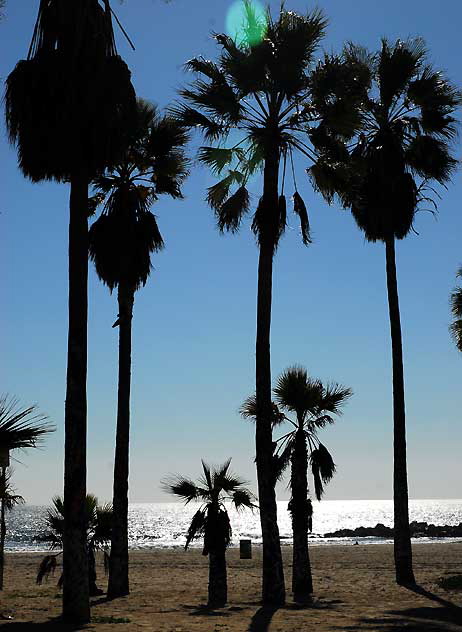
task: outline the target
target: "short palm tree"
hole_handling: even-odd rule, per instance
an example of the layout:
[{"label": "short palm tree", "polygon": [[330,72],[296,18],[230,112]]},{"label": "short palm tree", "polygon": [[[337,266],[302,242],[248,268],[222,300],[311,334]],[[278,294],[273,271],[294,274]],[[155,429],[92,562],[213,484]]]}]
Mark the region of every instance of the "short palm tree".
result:
[{"label": "short palm tree", "polygon": [[[199,157],[222,180],[208,189],[207,200],[215,213],[219,230],[236,232],[250,209],[250,197],[246,184],[255,173],[263,172],[263,191],[253,217],[252,228],[259,246],[256,351],[256,394],[257,402],[256,441],[256,459],[263,546],[263,602],[278,605],[285,601],[284,578],[278,528],[275,490],[272,486],[272,445],[270,340],[273,258],[286,226],[286,199],[284,195],[284,177],[288,162],[293,173],[293,154],[298,152],[314,160],[309,137],[316,127],[317,113],[311,101],[311,73],[315,51],[323,37],[327,21],[322,12],[316,10],[304,16],[282,8],[275,20],[268,11],[266,21],[259,20],[249,0],[243,0],[244,20],[242,31],[236,41],[222,33],[214,36],[222,52],[216,62],[199,57],[186,62],[187,68],[201,76],[189,87],[181,91],[183,101],[174,110],[175,115],[186,125],[199,128],[210,145],[200,148]],[[338,134],[347,139],[355,125],[353,90],[346,90],[348,72],[342,84],[350,97],[339,106],[333,102],[331,109],[331,119],[338,122]],[[310,227],[306,207],[297,190],[294,176],[294,210],[300,221],[302,241],[306,245],[311,244]],[[236,142],[231,145],[227,142],[231,136]]]},{"label": "short palm tree", "polygon": [[[86,539],[86,547],[88,559],[88,570],[89,592],[91,596],[102,594],[102,590],[98,589],[96,582],[96,552],[99,550],[103,551],[105,560],[105,569],[108,565],[110,539],[111,541],[112,506],[108,504],[100,505],[97,497],[91,494],[86,495],[84,519]],[[50,544],[51,549],[62,549],[63,545],[64,521],[64,506],[62,497],[57,496],[52,499],[52,505],[47,511],[45,519],[45,531],[40,539]],[[40,563],[36,580],[37,584],[41,584],[44,579],[48,579],[50,574],[54,574],[57,564],[57,558],[63,551],[46,556]],[[58,585],[63,586],[65,576],[61,575]]]},{"label": "short palm tree", "polygon": [[[281,478],[287,466],[291,465],[291,474],[289,484],[291,491],[291,497],[288,507],[292,517],[293,539],[293,560],[292,589],[295,601],[301,603],[308,602],[313,591],[313,587],[308,547],[308,533],[311,529],[312,504],[309,498],[307,471],[311,468],[316,498],[320,500],[324,491],[323,484],[329,482],[335,471],[335,465],[329,452],[319,440],[317,432],[326,425],[335,421],[333,415],[342,415],[341,407],[352,394],[351,390],[335,384],[324,386],[320,381],[310,378],[304,368],[295,366],[286,370],[280,375],[274,388],[275,400],[273,404],[273,426],[278,427],[285,422],[291,423],[294,429],[282,436],[273,443],[273,458],[275,479]],[[245,400],[240,409],[240,413],[245,419],[256,420],[256,397],[252,396]],[[285,413],[295,413],[296,417],[295,422]]]},{"label": "short palm tree", "polygon": [[114,471],[113,507],[114,511],[108,593],[109,599],[129,594],[128,544],[128,494],[131,360],[131,339],[132,317],[135,292],[146,283],[152,268],[150,255],[164,246],[155,216],[149,210],[162,194],[168,194],[174,198],[182,198],[180,186],[186,175],[186,164],[183,149],[186,139],[185,131],[169,118],[159,116],[155,108],[147,102],[138,100],[137,124],[131,132],[130,144],[125,155],[113,169],[107,171],[94,182],[96,194],[92,199],[93,203],[104,203],[104,211],[89,230],[89,254],[95,265],[98,276],[112,291],[117,287],[119,312],[115,326],[119,326],[119,367],[117,424]]},{"label": "short palm tree", "polygon": [[5,100],[6,120],[10,140],[17,146],[20,170],[33,181],[50,180],[70,183],[69,264],[69,315],[67,374],[65,409],[64,503],[66,512],[66,532],[64,536],[64,572],[66,579],[63,595],[63,615],[66,620],[79,623],[88,621],[90,617],[88,584],[85,580],[87,560],[83,519],[86,490],[86,397],[87,341],[88,205],[88,182],[102,170],[117,161],[126,143],[125,135],[119,132],[131,124],[135,108],[135,95],[130,79],[130,72],[116,51],[109,0],[67,0],[40,0],[38,15],[27,59],[19,61],[7,79]]},{"label": "short palm tree", "polygon": [[[385,243],[387,281],[393,367],[394,448],[394,552],[397,584],[415,584],[409,525],[405,425],[405,406],[401,324],[396,273],[395,240],[404,238],[411,232],[417,211],[423,202],[433,203],[426,194],[432,183],[446,184],[458,163],[451,154],[451,143],[456,133],[454,113],[461,100],[460,94],[447,79],[428,64],[424,43],[418,39],[391,44],[384,39],[381,49],[374,55],[351,45],[344,52],[344,57],[363,67],[362,75],[364,94],[361,107],[362,121],[355,139],[347,146],[329,126],[329,122],[321,123],[324,133],[317,146],[320,157],[318,163],[309,170],[314,184],[330,202],[337,195],[343,207],[350,209],[356,222],[368,241]],[[320,74],[317,98],[330,102],[331,94],[323,89],[323,78]]]},{"label": "short palm tree", "polygon": [[179,475],[162,483],[164,490],[179,497],[187,504],[192,501],[197,501],[203,504],[193,517],[187,534],[185,550],[194,539],[203,538],[204,542],[203,554],[209,558],[208,606],[213,607],[223,607],[227,601],[227,586],[226,549],[230,543],[232,534],[231,526],[225,502],[229,502],[238,510],[255,507],[252,494],[244,486],[246,482],[229,471],[231,458],[220,467],[212,468],[202,461],[204,475],[197,482]]},{"label": "short palm tree", "polygon": [[[450,331],[455,342],[458,350],[462,352],[462,287],[456,287],[451,295],[451,309],[454,320],[450,327]],[[458,271],[457,276],[462,278],[462,267]]]},{"label": "short palm tree", "polygon": [[10,473],[8,469],[10,462],[10,452],[14,450],[32,448],[40,446],[48,434],[54,431],[54,427],[46,421],[47,417],[37,412],[37,406],[23,408],[19,405],[19,401],[13,397],[4,394],[0,398],[0,493],[1,511],[0,528],[1,532],[0,543],[0,590],[3,590],[4,550],[4,544],[6,531],[5,524],[5,511],[11,509],[16,503],[21,501],[21,497],[14,494],[10,484]]},{"label": "short palm tree", "polygon": [[324,491],[323,484],[330,481],[335,471],[335,464],[327,448],[320,442],[317,432],[328,424],[334,423],[334,417],[342,414],[342,407],[352,394],[351,389],[335,384],[323,385],[321,381],[309,377],[306,369],[295,366],[284,371],[279,377],[273,390],[279,410],[288,414],[293,413],[296,419],[286,418],[294,428],[278,440],[278,452],[282,467],[290,461],[291,471],[289,484],[291,492],[289,507],[292,519],[293,539],[293,562],[292,589],[295,602],[307,602],[313,591],[311,568],[308,547],[308,535],[311,519],[311,503],[308,496],[308,468],[312,473],[316,498],[320,501]]}]

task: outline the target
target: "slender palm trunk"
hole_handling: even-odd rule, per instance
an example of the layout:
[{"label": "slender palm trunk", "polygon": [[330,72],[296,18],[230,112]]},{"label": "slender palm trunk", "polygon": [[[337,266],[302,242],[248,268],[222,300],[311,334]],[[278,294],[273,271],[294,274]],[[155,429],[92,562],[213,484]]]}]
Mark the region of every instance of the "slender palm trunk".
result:
[{"label": "slender palm trunk", "polygon": [[2,466],[1,471],[1,476],[0,487],[3,491],[0,508],[0,590],[3,590],[4,580],[4,550],[6,533],[5,516],[5,498],[4,498],[6,491],[6,468]]},{"label": "slender palm trunk", "polygon": [[226,552],[224,548],[222,551],[209,552],[209,573],[208,596],[208,605],[211,607],[222,607],[226,605],[227,599],[227,579],[226,556]]},{"label": "slender palm trunk", "polygon": [[313,587],[308,545],[308,510],[307,499],[308,491],[307,474],[308,460],[306,442],[303,428],[299,428],[296,433],[294,450],[292,454],[291,471],[291,486],[292,492],[291,507],[293,538],[293,562],[292,589],[295,602],[302,603],[308,602],[313,591]]},{"label": "slender palm trunk", "polygon": [[393,236],[386,240],[386,270],[392,349],[393,385],[394,446],[394,469],[393,476],[394,498],[394,553],[396,580],[399,585],[415,584],[412,561],[412,553],[409,523],[406,443],[405,428],[405,412],[404,379],[402,348],[402,340],[396,270],[395,251],[395,241]]},{"label": "slender palm trunk", "polygon": [[[270,227],[261,234],[258,273],[257,323],[256,346],[256,402],[257,406],[256,425],[256,456],[258,487],[263,546],[263,563],[262,596],[263,603],[279,606],[285,604],[285,592],[283,568],[278,526],[273,461],[271,386],[270,337],[272,297],[272,273],[274,250],[274,227]],[[273,216],[277,219],[279,159],[277,149],[273,152],[268,152],[268,157],[265,161],[263,198],[269,222]]]},{"label": "slender palm trunk", "polygon": [[118,292],[119,316],[119,365],[117,422],[113,490],[113,516],[108,591],[108,598],[114,598],[129,594],[128,523],[128,493],[129,459],[130,403],[131,371],[131,337],[134,294],[133,288],[121,281]]},{"label": "slender palm trunk", "polygon": [[63,588],[63,618],[76,624],[88,622],[90,618],[87,551],[86,546],[85,511],[86,485],[86,420],[87,412],[86,389],[87,367],[87,290],[88,268],[88,177],[84,174],[78,174],[71,178],[69,240],[69,317],[66,400],[65,407],[64,507],[63,560],[64,583]]}]

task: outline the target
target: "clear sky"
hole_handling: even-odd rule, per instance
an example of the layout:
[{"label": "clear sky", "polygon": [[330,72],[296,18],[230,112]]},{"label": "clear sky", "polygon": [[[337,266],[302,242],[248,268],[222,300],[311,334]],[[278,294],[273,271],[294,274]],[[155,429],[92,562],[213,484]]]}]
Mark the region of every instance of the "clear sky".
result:
[{"label": "clear sky", "polygon": [[[247,222],[238,235],[220,236],[203,197],[214,179],[196,163],[184,188],[185,201],[160,200],[154,208],[167,248],[154,258],[155,269],[146,287],[136,294],[133,327],[133,375],[130,497],[133,502],[168,500],[159,489],[159,480],[168,473],[197,474],[201,457],[217,463],[232,455],[234,468],[255,485],[253,427],[238,416],[238,405],[254,390],[254,355],[256,308],[257,250]],[[275,258],[272,340],[272,376],[294,363],[305,365],[313,376],[349,385],[355,393],[339,422],[321,434],[338,464],[338,472],[329,487],[326,498],[391,498],[392,434],[391,359],[385,279],[385,254],[382,244],[367,244],[348,213],[327,205],[312,190],[303,169],[308,165],[297,160],[298,187],[308,205],[315,241],[309,248],[303,247],[294,216]],[[43,450],[17,455],[15,485],[30,503],[45,503],[62,489],[63,428],[67,323],[67,256],[68,186],[49,183],[31,184],[18,171],[14,149],[9,147],[2,121],[0,156],[1,391],[17,395],[25,405],[35,401],[59,428]],[[410,496],[415,498],[462,497],[460,466],[462,438],[462,359],[449,338],[449,296],[462,256],[461,172],[447,191],[443,190],[436,221],[430,213],[419,213],[414,234],[398,244],[397,259],[402,318],[407,401]],[[183,62],[199,54],[213,59],[218,51],[209,33],[224,31],[230,0],[129,0],[112,4],[137,48],[133,53],[116,27],[119,49],[132,70],[137,94],[164,107],[174,99],[177,88],[189,79],[182,69]],[[430,0],[326,0],[320,4],[331,21],[323,48],[337,51],[346,39],[377,49],[381,37],[424,36],[431,53],[431,60],[455,81],[461,82],[460,30],[462,6],[458,0],[447,0],[442,8]],[[102,499],[111,499],[116,409],[118,330],[110,328],[117,313],[116,299],[98,280],[90,265],[89,298],[88,443],[88,488]],[[39,0],[9,0],[0,29],[0,77],[4,80],[18,59],[26,57]],[[286,7],[301,12],[314,6],[304,0],[287,0]],[[279,497],[288,498],[283,485]],[[276,11],[280,2],[269,3]]]}]

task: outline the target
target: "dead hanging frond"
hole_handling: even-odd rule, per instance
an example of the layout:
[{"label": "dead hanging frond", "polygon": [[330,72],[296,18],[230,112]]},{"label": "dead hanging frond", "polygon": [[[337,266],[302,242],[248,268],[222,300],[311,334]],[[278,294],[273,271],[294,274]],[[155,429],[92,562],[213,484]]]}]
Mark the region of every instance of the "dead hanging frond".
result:
[{"label": "dead hanging frond", "polygon": [[57,555],[47,555],[41,562],[39,566],[36,578],[36,584],[41,585],[44,580],[47,581],[49,577],[54,575],[57,565]]},{"label": "dead hanging frond", "polygon": [[312,243],[309,220],[307,211],[306,206],[302,198],[296,190],[293,195],[294,213],[297,214],[300,220],[300,224],[302,236],[302,238],[304,245],[308,245]]},{"label": "dead hanging frond", "polygon": [[106,576],[109,574],[110,558],[110,553],[106,550],[103,551],[103,552],[104,572]]}]

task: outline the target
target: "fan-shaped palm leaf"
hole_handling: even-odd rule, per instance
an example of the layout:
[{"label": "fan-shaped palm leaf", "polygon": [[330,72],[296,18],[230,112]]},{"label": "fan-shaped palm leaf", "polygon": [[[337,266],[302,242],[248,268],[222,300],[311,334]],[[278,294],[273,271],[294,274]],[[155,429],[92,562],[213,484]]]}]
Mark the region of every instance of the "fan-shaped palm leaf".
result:
[{"label": "fan-shaped palm leaf", "polygon": [[46,422],[48,417],[37,412],[37,407],[34,405],[26,408],[22,408],[17,399],[8,395],[2,395],[0,398],[0,446],[7,450],[22,449],[40,446],[47,435],[55,430],[54,426]]},{"label": "fan-shaped palm leaf", "polygon": [[315,492],[317,500],[321,500],[324,490],[323,484],[329,483],[336,470],[335,464],[330,454],[325,446],[321,443],[319,443],[317,448],[311,452],[309,458],[315,486]]},{"label": "fan-shaped palm leaf", "polygon": [[[453,338],[459,351],[462,351],[462,287],[456,287],[451,295],[451,309],[454,320],[450,327],[450,331]],[[458,277],[462,277],[462,268],[460,268],[457,274]]]}]

